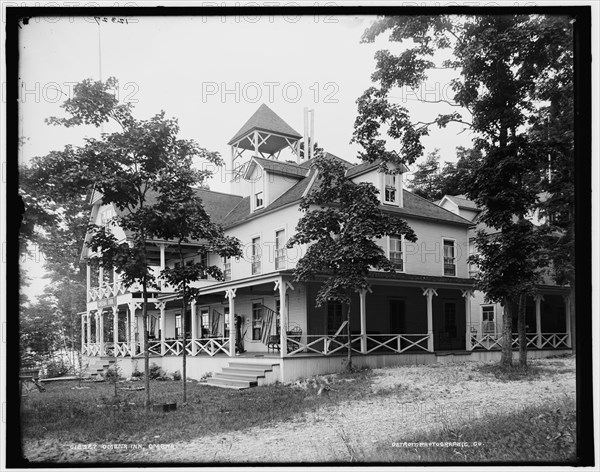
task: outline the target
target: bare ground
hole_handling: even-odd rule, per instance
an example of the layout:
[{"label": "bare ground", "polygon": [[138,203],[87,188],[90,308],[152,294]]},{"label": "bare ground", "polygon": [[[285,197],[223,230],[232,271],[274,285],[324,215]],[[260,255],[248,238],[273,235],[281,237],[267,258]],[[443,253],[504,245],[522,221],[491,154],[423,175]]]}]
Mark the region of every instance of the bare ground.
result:
[{"label": "bare ground", "polygon": [[407,366],[375,370],[370,393],[365,397],[297,416],[290,421],[215,435],[211,434],[175,444],[157,445],[159,438],[148,438],[146,443],[119,449],[110,444],[91,444],[87,450],[77,449],[81,444],[59,442],[45,439],[29,441],[24,444],[25,456],[32,461],[72,462],[221,463],[325,462],[345,462],[358,460],[387,444],[391,448],[393,442],[410,441],[419,433],[436,430],[494,414],[509,414],[529,406],[558,402],[565,397],[575,399],[575,358],[530,360],[530,365],[540,369],[540,374],[535,379],[503,381],[481,368],[484,364],[473,362],[447,365]]}]

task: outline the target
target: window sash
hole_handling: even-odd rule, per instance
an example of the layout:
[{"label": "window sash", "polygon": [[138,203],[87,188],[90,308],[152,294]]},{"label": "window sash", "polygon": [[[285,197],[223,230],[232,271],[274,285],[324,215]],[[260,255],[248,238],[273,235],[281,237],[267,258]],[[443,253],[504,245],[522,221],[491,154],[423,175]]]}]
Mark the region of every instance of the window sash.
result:
[{"label": "window sash", "polygon": [[443,245],[443,253],[444,271],[444,275],[449,275],[453,276],[456,275],[456,269],[455,250],[453,241],[444,240]]},{"label": "window sash", "polygon": [[284,238],[284,231],[280,230],[275,233],[275,268],[276,270],[285,268],[285,261],[286,249],[284,243],[285,243]]},{"label": "window sash", "polygon": [[255,193],[255,207],[258,208],[262,207],[264,203],[263,194],[263,192],[262,191]]},{"label": "window sash", "polygon": [[390,242],[390,249],[389,253],[390,261],[397,269],[403,270],[403,259],[402,242],[402,238],[397,236],[391,236],[389,240]]},{"label": "window sash", "polygon": [[261,264],[260,243],[260,238],[253,238],[252,241],[252,257],[251,257],[252,275],[261,273]]}]

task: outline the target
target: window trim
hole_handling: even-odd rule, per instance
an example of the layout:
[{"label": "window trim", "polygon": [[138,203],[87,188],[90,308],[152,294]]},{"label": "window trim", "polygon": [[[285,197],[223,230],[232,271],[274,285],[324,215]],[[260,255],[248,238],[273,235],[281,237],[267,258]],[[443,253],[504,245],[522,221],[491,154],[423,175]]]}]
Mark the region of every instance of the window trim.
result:
[{"label": "window trim", "polygon": [[[277,270],[283,270],[287,268],[287,249],[285,245],[287,241],[287,230],[286,226],[278,228],[275,228],[274,232],[275,236],[274,255],[274,268],[277,272]],[[279,232],[283,232],[283,248],[280,249],[283,251],[283,265],[278,267],[278,259],[277,250],[278,252],[277,243],[277,235]]]},{"label": "window trim", "polygon": [[[383,203],[389,205],[398,205],[399,196],[398,187],[398,174],[394,174],[385,172],[387,173],[383,173],[383,179],[382,191]],[[388,186],[385,179],[389,176],[394,178],[394,200],[392,201],[387,199],[387,190]],[[391,184],[389,187],[392,188]]]},{"label": "window trim", "polygon": [[[402,257],[402,269],[395,268],[398,272],[405,273],[406,271],[406,259],[405,242],[404,235],[400,235],[400,246]],[[396,239],[395,237],[399,235],[387,235],[387,256],[391,263],[391,242],[392,238]]]},{"label": "window trim", "polygon": [[[447,237],[442,237],[442,252],[441,256],[442,262],[442,276],[447,277],[458,277],[457,251],[457,241],[455,238]],[[445,248],[444,241],[449,241],[453,243],[454,275],[449,275],[445,273],[445,263],[444,246]]]},{"label": "window trim", "polygon": [[488,323],[491,321],[484,321],[484,308],[492,308],[493,319],[491,322],[494,328],[493,333],[496,334],[498,330],[497,329],[496,304],[480,304],[480,312],[481,334],[490,334],[493,332],[484,330],[484,323]]},{"label": "window trim", "polygon": [[[263,238],[261,233],[252,235],[250,237],[252,249],[252,254],[250,259],[251,267],[251,276],[262,274],[262,249],[261,245]],[[258,270],[256,273],[254,270],[255,259],[256,255],[254,252],[255,243],[253,242],[258,238],[258,246],[260,249],[258,256],[259,257],[258,262]]]}]

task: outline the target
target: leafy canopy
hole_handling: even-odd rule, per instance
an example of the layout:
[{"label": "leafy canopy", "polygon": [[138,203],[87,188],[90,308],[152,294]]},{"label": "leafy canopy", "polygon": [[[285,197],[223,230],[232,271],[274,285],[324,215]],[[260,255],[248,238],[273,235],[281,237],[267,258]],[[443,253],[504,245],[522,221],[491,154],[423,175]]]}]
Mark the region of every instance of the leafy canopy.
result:
[{"label": "leafy canopy", "polygon": [[344,165],[336,160],[318,156],[313,165],[318,174],[315,186],[302,200],[299,208],[305,213],[298,223],[295,234],[288,242],[288,247],[303,244],[309,245],[305,254],[296,265],[295,280],[310,280],[320,273],[328,276],[318,293],[316,303],[318,307],[328,301],[337,301],[348,304],[354,291],[368,287],[367,278],[370,269],[384,270],[391,272],[395,270],[376,240],[387,235],[404,235],[405,239],[413,242],[417,239],[415,233],[404,220],[381,209],[377,189],[370,183],[355,184],[346,178]]}]

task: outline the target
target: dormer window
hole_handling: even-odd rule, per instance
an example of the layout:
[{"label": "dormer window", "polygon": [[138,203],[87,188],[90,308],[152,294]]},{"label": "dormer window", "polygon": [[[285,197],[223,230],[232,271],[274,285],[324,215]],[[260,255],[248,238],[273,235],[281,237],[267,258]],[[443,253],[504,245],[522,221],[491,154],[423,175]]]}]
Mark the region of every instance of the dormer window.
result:
[{"label": "dormer window", "polygon": [[396,174],[385,174],[384,179],[384,203],[396,203],[397,192],[396,181]]},{"label": "dormer window", "polygon": [[262,191],[255,193],[255,209],[262,208],[263,206],[263,193]]}]

